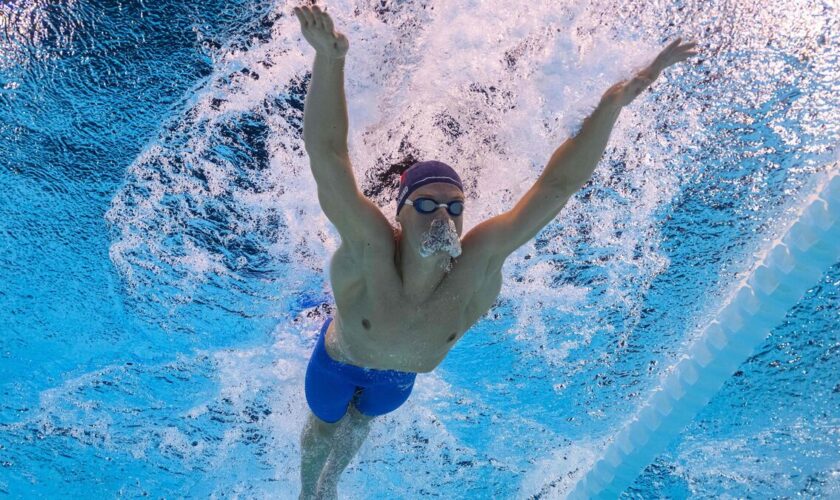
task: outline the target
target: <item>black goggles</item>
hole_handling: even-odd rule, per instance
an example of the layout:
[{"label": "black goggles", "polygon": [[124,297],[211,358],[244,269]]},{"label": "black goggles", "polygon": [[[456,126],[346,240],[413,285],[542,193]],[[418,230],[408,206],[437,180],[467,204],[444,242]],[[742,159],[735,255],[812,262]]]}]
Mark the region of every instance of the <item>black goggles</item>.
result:
[{"label": "black goggles", "polygon": [[446,207],[449,214],[453,216],[458,216],[462,214],[464,206],[464,203],[460,200],[454,200],[448,203],[439,203],[435,200],[430,198],[421,197],[414,200],[406,200],[405,204],[413,206],[417,212],[424,214],[429,214],[435,212],[440,207]]}]

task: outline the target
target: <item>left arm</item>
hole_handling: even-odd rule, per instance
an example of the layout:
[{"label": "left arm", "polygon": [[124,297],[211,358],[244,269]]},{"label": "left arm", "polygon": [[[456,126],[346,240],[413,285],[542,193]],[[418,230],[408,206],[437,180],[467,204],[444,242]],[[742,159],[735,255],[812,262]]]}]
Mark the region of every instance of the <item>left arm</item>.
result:
[{"label": "left arm", "polygon": [[553,154],[549,160],[538,182],[543,182],[566,191],[576,192],[589,180],[606,147],[612,130],[622,108],[615,100],[610,98],[609,91],[603,97],[591,115],[585,119],[578,135],[566,140]]},{"label": "left arm", "polygon": [[663,69],[697,53],[690,50],[697,44],[691,43],[681,45],[678,37],[660,53],[653,62],[628,81],[619,82],[608,89],[594,111],[584,122],[579,133],[566,141],[554,152],[543,172],[533,186],[511,210],[483,222],[471,230],[464,238],[465,245],[468,240],[482,248],[483,252],[488,258],[490,269],[499,269],[508,255],[531,239],[559,213],[570,197],[589,180],[606,147],[612,129],[622,108],[628,104],[655,80]]}]

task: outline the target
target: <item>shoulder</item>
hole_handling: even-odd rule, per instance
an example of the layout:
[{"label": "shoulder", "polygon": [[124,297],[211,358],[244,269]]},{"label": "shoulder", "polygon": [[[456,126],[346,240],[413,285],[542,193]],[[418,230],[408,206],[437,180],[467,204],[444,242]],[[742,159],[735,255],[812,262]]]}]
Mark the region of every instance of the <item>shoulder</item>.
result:
[{"label": "shoulder", "polygon": [[459,264],[465,265],[478,274],[478,276],[485,279],[491,275],[498,273],[501,269],[504,259],[498,249],[493,243],[487,232],[474,229],[466,234],[462,240],[462,253]]},{"label": "shoulder", "polygon": [[509,214],[503,214],[483,221],[471,229],[463,238],[462,243],[462,248],[469,248],[475,259],[483,264],[488,273],[499,271],[510,253],[504,244],[499,241],[501,234],[498,228],[503,225]]}]

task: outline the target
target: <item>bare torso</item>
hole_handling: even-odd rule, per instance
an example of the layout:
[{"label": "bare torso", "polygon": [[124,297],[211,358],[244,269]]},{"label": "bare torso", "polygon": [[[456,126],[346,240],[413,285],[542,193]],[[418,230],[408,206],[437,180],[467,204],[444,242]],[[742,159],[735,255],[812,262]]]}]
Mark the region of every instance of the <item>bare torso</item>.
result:
[{"label": "bare torso", "polygon": [[330,275],[337,311],[326,333],[325,344],[327,352],[332,358],[345,363],[376,369],[388,369],[421,373],[432,371],[445,357],[449,351],[470,327],[489,310],[498,296],[502,282],[500,269],[491,269],[487,259],[476,246],[464,241],[461,255],[453,261],[452,268],[429,299],[420,304],[412,303],[404,298],[402,280],[394,260],[397,244],[392,250],[381,255],[365,255],[361,263],[357,262],[343,244],[333,255],[330,267]]}]

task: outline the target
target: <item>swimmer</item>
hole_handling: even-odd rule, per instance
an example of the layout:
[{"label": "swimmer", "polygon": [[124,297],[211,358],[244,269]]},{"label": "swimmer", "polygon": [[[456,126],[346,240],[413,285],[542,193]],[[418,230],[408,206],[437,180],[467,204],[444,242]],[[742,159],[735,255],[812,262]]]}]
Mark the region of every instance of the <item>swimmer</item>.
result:
[{"label": "swimmer", "polygon": [[294,8],[304,37],[315,50],[315,61],[304,109],[304,140],[322,209],[343,240],[331,259],[330,278],[336,303],[335,314],[324,321],[306,371],[305,396],[310,410],[301,435],[301,498],[336,498],[338,479],[367,437],[372,418],[397,410],[409,397],[417,373],[431,373],[468,329],[492,307],[501,289],[503,263],[511,253],[530,240],[560,212],[569,198],[589,180],[604,151],[620,111],[656,80],[664,69],[695,54],[695,43],[670,42],[649,65],[632,77],[608,88],[577,134],[560,145],[533,186],[510,210],[485,220],[463,235],[463,215],[468,203],[460,177],[449,164],[432,160],[415,163],[401,174],[396,203],[397,228],[393,228],[380,209],[357,190],[347,144],[348,119],[343,87],[344,60],[350,46],[346,36],[336,31],[331,17],[317,5]]}]

